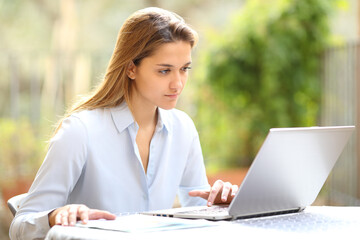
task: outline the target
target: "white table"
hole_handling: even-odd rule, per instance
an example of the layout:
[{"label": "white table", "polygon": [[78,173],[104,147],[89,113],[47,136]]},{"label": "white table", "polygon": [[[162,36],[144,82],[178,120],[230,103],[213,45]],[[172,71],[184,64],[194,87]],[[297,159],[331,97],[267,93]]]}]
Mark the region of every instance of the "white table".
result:
[{"label": "white table", "polygon": [[[69,227],[55,226],[48,232],[46,240],[63,239],[87,239],[91,240],[108,239],[152,239],[157,240],[162,239],[167,240],[177,238],[187,240],[196,238],[207,239],[217,239],[230,238],[239,239],[245,237],[251,237],[251,239],[258,239],[262,238],[271,239],[351,239],[360,239],[360,207],[317,207],[314,206],[306,208],[302,213],[298,213],[297,219],[302,215],[306,219],[312,216],[321,216],[327,221],[315,227],[311,222],[297,220],[296,224],[301,228],[293,229],[279,226],[284,223],[285,218],[293,221],[295,214],[290,214],[273,217],[265,217],[253,219],[230,221],[210,222],[211,226],[197,228],[162,231],[144,231],[134,229],[131,233],[125,232],[79,227]],[[103,226],[109,226],[115,222],[106,221],[102,221]],[[140,216],[138,224],[133,224],[141,227],[141,220],[142,216]],[[266,223],[272,218],[272,226]],[[191,223],[198,220],[184,220]],[[157,221],[158,217],[149,217]],[[167,219],[171,222],[171,217]],[[254,224],[255,219],[258,223]],[[204,220],[200,220],[200,221],[208,222]]]}]

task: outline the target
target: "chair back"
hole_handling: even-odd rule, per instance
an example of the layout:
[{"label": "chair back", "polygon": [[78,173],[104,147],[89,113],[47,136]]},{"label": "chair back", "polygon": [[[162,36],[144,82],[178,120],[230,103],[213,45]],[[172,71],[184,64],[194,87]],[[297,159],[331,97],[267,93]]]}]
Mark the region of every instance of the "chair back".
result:
[{"label": "chair back", "polygon": [[28,194],[29,193],[22,193],[24,194],[17,195],[11,198],[7,201],[7,204],[10,210],[13,215],[14,217],[15,215],[19,209],[21,204],[23,200]]}]

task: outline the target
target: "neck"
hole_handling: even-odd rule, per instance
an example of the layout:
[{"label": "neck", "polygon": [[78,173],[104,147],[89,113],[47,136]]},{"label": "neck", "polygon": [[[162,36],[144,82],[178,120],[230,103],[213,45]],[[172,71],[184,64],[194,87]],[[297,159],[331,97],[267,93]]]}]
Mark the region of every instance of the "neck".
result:
[{"label": "neck", "polygon": [[138,102],[136,97],[132,98],[131,98],[130,102],[131,106],[131,110],[134,118],[140,128],[145,128],[152,127],[156,126],[157,122],[157,106],[151,105],[151,106],[144,104],[140,101],[139,100]]}]

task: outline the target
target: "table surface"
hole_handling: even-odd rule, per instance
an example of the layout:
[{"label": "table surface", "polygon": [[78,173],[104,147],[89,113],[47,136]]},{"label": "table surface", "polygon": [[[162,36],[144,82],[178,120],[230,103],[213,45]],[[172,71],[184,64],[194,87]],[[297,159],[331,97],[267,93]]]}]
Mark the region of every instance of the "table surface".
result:
[{"label": "table surface", "polygon": [[[265,217],[232,221],[221,221],[215,222],[203,220],[182,220],[167,218],[138,215],[131,218],[119,217],[114,221],[90,221],[88,226],[65,227],[61,226],[55,226],[51,228],[46,237],[47,240],[62,239],[86,239],[90,240],[109,239],[130,239],[134,240],[139,239],[164,239],[168,240],[176,237],[176,239],[183,238],[188,239],[192,237],[200,237],[206,239],[219,239],[238,236],[240,237],[249,236],[253,239],[263,238],[290,239],[323,239],[328,238],[332,239],[337,238],[359,239],[360,233],[360,207],[344,207],[312,206],[306,208],[303,212],[269,217]],[[182,221],[190,226],[195,225],[195,227],[172,230],[159,230],[152,226],[156,222],[161,219],[163,221],[173,222]],[[133,226],[128,232],[98,228],[106,228],[113,229],[114,224],[123,224],[128,226]],[[285,227],[280,226],[286,221],[293,221],[295,218],[297,228]],[[326,222],[317,224],[312,223],[309,219],[316,216],[326,220]],[[150,223],[147,219],[151,219],[150,228],[144,228]],[[267,223],[271,220],[271,224]]]}]

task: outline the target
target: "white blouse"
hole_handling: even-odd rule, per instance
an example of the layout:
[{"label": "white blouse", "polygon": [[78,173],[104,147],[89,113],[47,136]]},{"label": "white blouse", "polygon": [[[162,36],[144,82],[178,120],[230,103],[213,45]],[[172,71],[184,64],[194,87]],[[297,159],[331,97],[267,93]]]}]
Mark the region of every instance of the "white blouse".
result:
[{"label": "white blouse", "polygon": [[209,189],[198,134],[192,121],[185,113],[175,109],[171,110],[165,110],[158,108],[158,121],[155,132],[151,141],[147,174],[145,173],[135,139],[139,128],[125,102],[116,108],[98,109],[76,113],[64,120],[61,128],[51,141],[49,149],[44,161],[38,172],[26,198],[12,223],[9,236],[13,239],[25,239],[44,238],[49,228],[48,213],[54,209],[69,204],[84,204],[91,208],[106,210],[115,214],[129,213],[171,208],[178,193],[182,206],[205,205],[207,200],[196,197],[188,197],[188,191],[198,189]]}]

